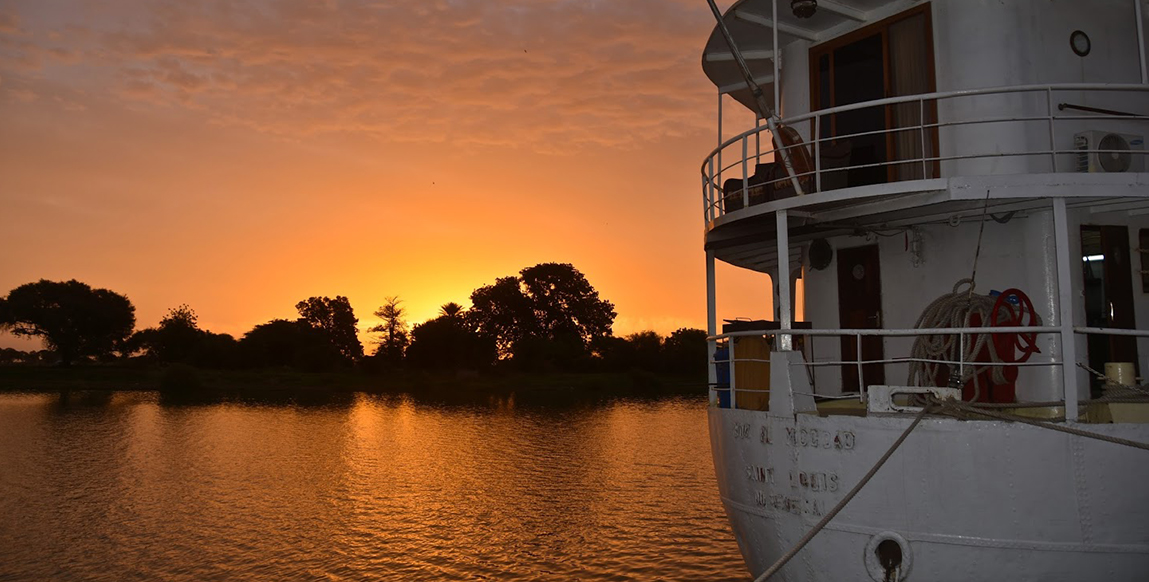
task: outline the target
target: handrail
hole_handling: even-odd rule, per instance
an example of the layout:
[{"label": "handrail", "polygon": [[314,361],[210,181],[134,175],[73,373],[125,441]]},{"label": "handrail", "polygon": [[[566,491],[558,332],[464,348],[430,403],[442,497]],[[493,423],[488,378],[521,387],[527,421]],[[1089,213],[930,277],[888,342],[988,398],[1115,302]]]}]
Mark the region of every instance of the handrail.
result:
[{"label": "handrail", "polygon": [[[938,164],[981,159],[1012,158],[1048,159],[1049,171],[1056,172],[1071,162],[1066,156],[1105,153],[1111,150],[1068,148],[1068,137],[1059,128],[1070,127],[1070,134],[1087,129],[1085,121],[1113,121],[1144,123],[1149,120],[1149,114],[1116,117],[1108,116],[1057,115],[1054,93],[1089,92],[1114,95],[1128,92],[1149,93],[1149,85],[1066,83],[1062,84],[1012,86],[907,95],[845,105],[810,112],[781,120],[791,126],[809,121],[811,137],[807,142],[761,149],[761,134],[770,132],[769,126],[754,127],[727,139],[709,153],[702,163],[704,214],[708,222],[723,214],[763,202],[756,197],[785,188],[784,183],[800,180],[804,187],[793,189],[798,195],[806,191],[821,192],[825,190],[824,176],[846,177],[845,172],[865,168],[912,168],[920,164],[921,170],[898,170],[894,182],[929,178],[954,172],[955,168]],[[916,120],[909,118],[895,123],[893,127],[822,137],[821,130],[832,116],[849,111],[916,103]],[[1024,139],[1014,151],[986,147],[982,141],[969,142],[938,139],[970,126],[995,124],[1048,125],[1048,145],[1028,144],[1037,134],[1019,130]],[[911,149],[888,151],[888,159],[860,164],[846,156],[839,161],[845,164],[827,168],[822,157],[831,142],[839,143],[873,135],[897,136],[899,146]],[[766,157],[777,163],[777,157],[802,148],[811,148],[813,167],[795,173],[790,171],[764,179],[750,177],[751,170]],[[970,107],[957,99],[1010,95],[1042,95],[1046,98],[1009,104],[1006,109],[1017,113],[1013,115],[981,116],[985,108]],[[739,146],[742,151],[733,155],[735,162],[714,164],[723,157],[723,150]],[[738,174],[743,186],[740,190],[726,190],[723,186]],[[1134,150],[1133,155],[1144,156],[1149,152]],[[916,150],[918,141],[913,132],[920,134],[920,151]],[[1020,173],[1031,173],[1033,169],[1021,168]],[[948,108],[940,110],[934,108],[942,104]],[[849,186],[835,185],[830,190]],[[752,135],[755,145],[749,148]],[[935,152],[938,147],[950,149]]]},{"label": "handrail", "polygon": [[[753,330],[721,333],[706,338],[715,341],[731,337],[754,337],[783,334],[792,335],[827,336],[844,335],[901,336],[932,335],[945,335],[981,333],[993,334],[1002,333],[1048,333],[1059,332],[1061,328],[1057,326],[996,326],[990,327],[917,328],[889,329],[853,329],[843,328],[771,330]],[[1144,333],[1149,336],[1149,331]]]},{"label": "handrail", "polygon": [[[736,357],[733,349],[729,349],[725,358],[717,359],[713,350],[719,341],[727,341],[744,337],[759,337],[783,334],[805,336],[853,336],[859,340],[861,336],[896,336],[953,335],[965,336],[978,334],[1059,333],[1061,326],[990,326],[984,327],[920,328],[892,329],[824,329],[750,330],[729,332],[708,336],[707,341],[711,351],[707,362],[711,366],[722,364],[730,365],[729,376],[733,380],[735,366],[740,363],[765,363],[771,360],[758,357]],[[859,351],[857,360],[840,360],[806,361],[801,364],[808,369],[822,367],[849,365],[858,367],[860,379],[862,366],[873,364],[907,364],[917,361],[963,367],[970,364],[979,367],[1029,367],[1058,366],[1063,363],[1054,357],[1047,361],[1027,362],[1012,362],[996,361],[982,362],[965,359],[964,350],[959,352],[959,360],[906,357],[884,357],[880,359],[863,359],[860,352],[861,342],[857,341]],[[1077,326],[1072,329],[1077,334],[1092,334],[1149,337],[1149,330]],[[733,385],[721,386],[712,381],[709,386],[711,391],[748,392],[769,392],[769,389],[744,388]],[[858,397],[866,392],[863,388]]]},{"label": "handrail", "polygon": [[[865,108],[913,102],[921,100],[928,101],[959,97],[1045,91],[1049,90],[1058,91],[1091,90],[1116,91],[1149,91],[1149,86],[1142,84],[1107,84],[1085,83],[1067,83],[1063,84],[1001,86],[992,88],[961,90],[928,93],[891,97],[821,109],[781,120],[783,125],[791,125],[818,117]],[[766,125],[748,130],[730,138],[708,153],[704,158],[708,159],[735,142],[768,129]],[[1133,118],[1149,118],[1145,116],[1136,116]],[[917,125],[908,129],[918,129]]]}]

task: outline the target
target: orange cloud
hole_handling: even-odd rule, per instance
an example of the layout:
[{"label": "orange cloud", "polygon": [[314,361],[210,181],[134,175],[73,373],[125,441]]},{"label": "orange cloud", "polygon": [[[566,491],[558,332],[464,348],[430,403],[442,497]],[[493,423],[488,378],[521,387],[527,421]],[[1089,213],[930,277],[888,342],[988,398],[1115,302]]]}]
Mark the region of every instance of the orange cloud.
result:
[{"label": "orange cloud", "polygon": [[[15,50],[4,61],[5,67],[32,67],[78,88],[92,82],[123,99],[196,110],[214,122],[294,137],[337,132],[357,132],[399,142],[437,142],[449,138],[455,143],[516,144],[547,151],[592,145],[636,148],[640,143],[708,126],[695,50],[707,28],[705,6],[691,1],[582,2],[503,0],[418,2],[288,1],[260,2],[157,2],[117,1],[49,15],[43,9],[27,10],[33,41],[4,41]],[[44,71],[80,52],[100,58],[77,71],[51,75]],[[70,30],[61,47],[48,41],[48,34],[65,27]]]}]

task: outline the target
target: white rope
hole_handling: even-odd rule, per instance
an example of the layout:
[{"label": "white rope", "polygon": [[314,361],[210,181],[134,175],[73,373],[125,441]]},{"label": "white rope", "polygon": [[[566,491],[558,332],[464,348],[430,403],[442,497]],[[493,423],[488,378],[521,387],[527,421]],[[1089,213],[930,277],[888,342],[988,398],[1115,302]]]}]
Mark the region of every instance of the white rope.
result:
[{"label": "white rope", "polygon": [[[951,373],[951,387],[959,387],[972,380],[975,388],[975,400],[980,390],[978,375],[987,369],[991,370],[993,382],[999,384],[1005,382],[1004,371],[1006,367],[999,365],[975,365],[977,355],[989,344],[988,353],[993,364],[1001,364],[1002,360],[991,340],[992,335],[988,333],[979,333],[975,340],[960,347],[958,334],[933,335],[918,336],[913,343],[907,384],[913,386],[934,386],[941,364],[938,360],[966,362],[959,376],[954,369]],[[916,328],[973,327],[973,316],[977,314],[981,326],[989,326],[996,299],[992,297],[973,293],[974,282],[970,279],[961,279],[954,285],[952,293],[942,295],[929,304],[915,323]],[[1009,306],[1003,304],[999,309],[998,317],[1008,319],[1011,315]],[[1040,319],[1035,312],[1033,325],[1041,326]]]}]

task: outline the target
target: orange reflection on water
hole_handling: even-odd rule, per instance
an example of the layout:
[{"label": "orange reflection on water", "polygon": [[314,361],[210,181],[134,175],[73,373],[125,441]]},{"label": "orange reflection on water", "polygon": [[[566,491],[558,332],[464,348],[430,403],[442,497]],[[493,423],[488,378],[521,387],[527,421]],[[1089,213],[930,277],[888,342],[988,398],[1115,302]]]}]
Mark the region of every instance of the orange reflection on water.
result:
[{"label": "orange reflection on water", "polygon": [[738,579],[745,573],[718,502],[706,437],[704,400],[540,406],[502,400],[492,405],[441,405],[404,398],[357,395],[319,405],[230,403],[174,405],[155,400],[61,405],[48,395],[27,400],[0,395],[0,424],[7,442],[0,443],[0,466],[17,468],[0,476],[0,540],[11,540],[18,531],[21,543],[0,544],[0,563],[18,579],[48,579],[59,565],[83,579],[114,572],[117,579],[213,580],[314,578],[384,580],[499,579]]}]

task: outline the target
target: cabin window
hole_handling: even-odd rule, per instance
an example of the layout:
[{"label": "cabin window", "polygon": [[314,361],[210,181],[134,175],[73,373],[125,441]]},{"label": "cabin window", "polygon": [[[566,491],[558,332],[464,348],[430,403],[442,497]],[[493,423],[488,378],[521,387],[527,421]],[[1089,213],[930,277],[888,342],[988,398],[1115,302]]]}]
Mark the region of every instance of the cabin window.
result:
[{"label": "cabin window", "polygon": [[[928,3],[838,38],[810,48],[812,111],[892,97],[929,93],[935,91],[935,83],[930,12]],[[926,126],[936,121],[936,101],[914,102],[865,108],[839,113],[822,120],[817,134],[830,142],[822,142],[823,189],[934,177],[938,176],[936,128],[921,128],[924,114]]]}]

